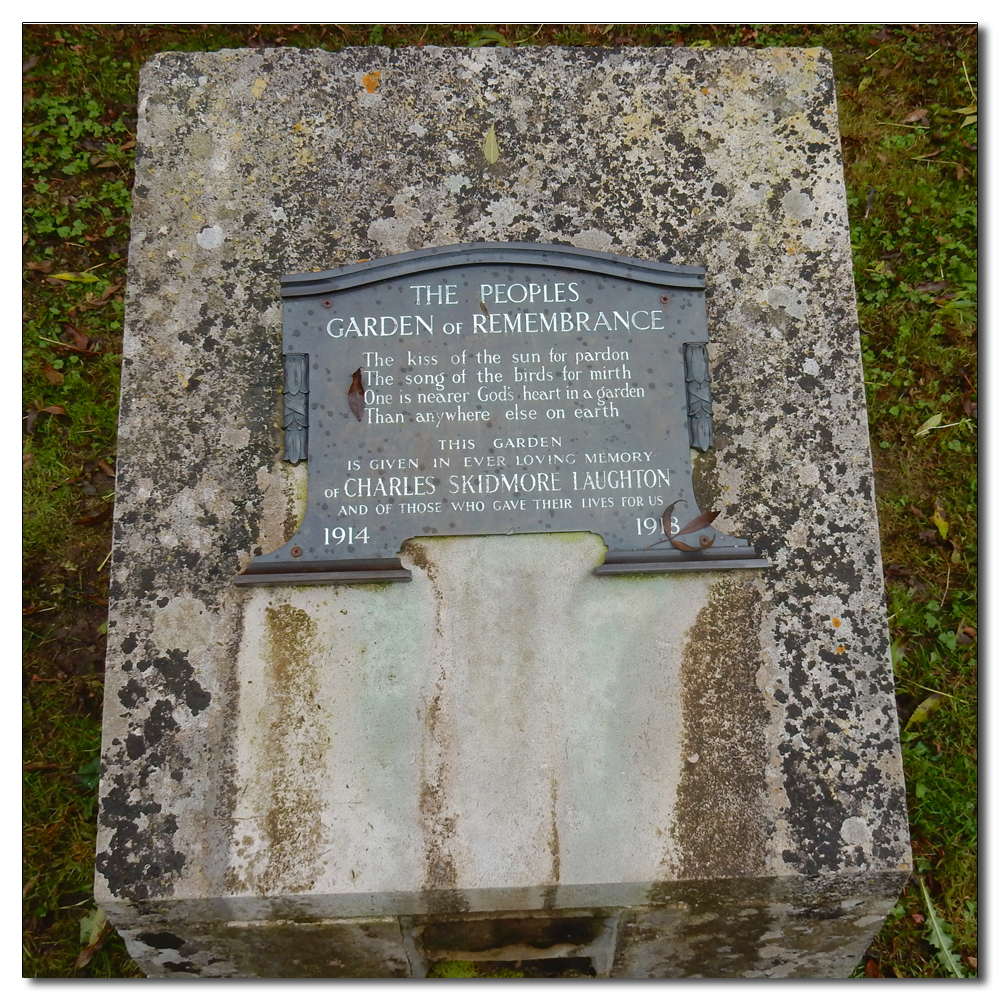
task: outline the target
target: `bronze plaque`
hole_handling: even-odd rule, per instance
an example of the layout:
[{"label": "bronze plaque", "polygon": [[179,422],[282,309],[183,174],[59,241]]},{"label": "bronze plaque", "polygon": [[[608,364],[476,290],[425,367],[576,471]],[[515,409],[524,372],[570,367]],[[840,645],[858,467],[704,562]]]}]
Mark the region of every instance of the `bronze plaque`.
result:
[{"label": "bronze plaque", "polygon": [[308,462],[308,500],[304,518],[294,537],[276,552],[257,557],[237,580],[240,585],[409,579],[397,556],[404,540],[416,536],[591,531],[601,536],[610,551],[597,573],[764,567],[768,565],[748,542],[716,532],[713,513],[699,510],[692,487],[691,453],[713,445],[703,268],[639,260],[555,245],[480,243],[410,253],[324,272],[288,276],[282,280],[285,369],[285,459]]}]

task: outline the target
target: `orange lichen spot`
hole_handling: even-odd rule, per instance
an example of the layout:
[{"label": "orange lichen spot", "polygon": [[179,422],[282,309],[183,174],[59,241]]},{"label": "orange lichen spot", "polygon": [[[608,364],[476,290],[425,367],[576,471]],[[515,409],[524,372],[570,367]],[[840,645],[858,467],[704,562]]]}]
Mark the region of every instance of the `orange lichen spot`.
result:
[{"label": "orange lichen spot", "polygon": [[365,76],[361,79],[368,93],[374,93],[378,88],[380,84],[381,74],[379,71],[373,71]]},{"label": "orange lichen spot", "polygon": [[841,620],[836,617],[832,617],[832,623],[835,628],[839,628],[841,625]]},{"label": "orange lichen spot", "polygon": [[705,96],[709,93],[708,88],[702,86],[701,91]]},{"label": "orange lichen spot", "polygon": [[845,648],[843,645],[839,645],[836,650],[837,654],[841,654],[845,652]]}]

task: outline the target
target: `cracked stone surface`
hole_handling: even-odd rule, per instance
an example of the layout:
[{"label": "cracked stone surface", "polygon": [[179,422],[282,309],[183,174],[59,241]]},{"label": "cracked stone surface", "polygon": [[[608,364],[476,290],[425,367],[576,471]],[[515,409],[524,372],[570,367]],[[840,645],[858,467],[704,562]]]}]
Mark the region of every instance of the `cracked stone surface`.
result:
[{"label": "cracked stone surface", "polygon": [[[824,50],[425,49],[249,50],[156,55],[142,70],[121,408],[96,896],[150,976],[420,976],[426,927],[479,914],[551,915],[618,928],[613,976],[846,976],[910,875],[910,859],[832,71]],[[770,570],[596,579],[604,548],[593,534],[413,539],[402,550],[413,583],[236,589],[233,575],[292,536],[305,503],[306,470],[281,462],[281,275],[476,239],[548,242],[707,268],[716,448],[697,464],[695,489],[722,531],[752,540],[772,562]],[[493,124],[501,158],[489,165],[482,142]],[[586,939],[572,953],[604,960]]]}]

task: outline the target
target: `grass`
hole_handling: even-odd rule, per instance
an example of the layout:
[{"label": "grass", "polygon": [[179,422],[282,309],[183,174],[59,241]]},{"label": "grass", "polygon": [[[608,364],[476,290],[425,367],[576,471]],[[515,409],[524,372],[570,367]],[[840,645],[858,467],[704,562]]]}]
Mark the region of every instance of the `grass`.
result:
[{"label": "grass", "polygon": [[[275,45],[337,49],[347,45],[561,45],[826,46],[834,55],[880,521],[914,854],[919,879],[911,883],[855,974],[872,977],[975,976],[977,956],[977,182],[977,34],[968,26],[675,25],[26,26],[24,33],[24,298],[23,302],[24,502],[24,975],[30,977],[132,977],[140,974],[113,933],[82,954],[95,918],[91,890],[95,808],[94,763],[98,753],[119,369],[139,66],[156,51]],[[497,970],[444,966],[441,977],[497,975]],[[952,943],[942,952],[942,927]]]}]

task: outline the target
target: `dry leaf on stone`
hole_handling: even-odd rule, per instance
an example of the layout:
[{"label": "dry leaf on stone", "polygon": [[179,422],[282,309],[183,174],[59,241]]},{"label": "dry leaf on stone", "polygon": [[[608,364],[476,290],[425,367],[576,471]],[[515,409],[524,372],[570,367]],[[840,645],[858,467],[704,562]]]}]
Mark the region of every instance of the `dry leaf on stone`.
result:
[{"label": "dry leaf on stone", "polygon": [[673,535],[671,524],[672,520],[672,513],[675,506],[683,501],[678,500],[673,502],[666,507],[661,517],[661,523],[664,534],[669,538]]},{"label": "dry leaf on stone", "polygon": [[494,126],[491,125],[486,135],[483,149],[485,158],[491,165],[496,163],[500,157],[500,150],[498,144]]},{"label": "dry leaf on stone", "polygon": [[703,550],[712,546],[716,540],[716,536],[709,537],[707,536],[699,536],[700,546],[691,546],[677,540],[673,537],[670,538],[671,545],[675,548],[687,552],[694,552]]},{"label": "dry leaf on stone", "polygon": [[719,514],[721,512],[716,510],[701,514],[677,530],[677,535],[684,535],[698,530],[711,524]]}]

